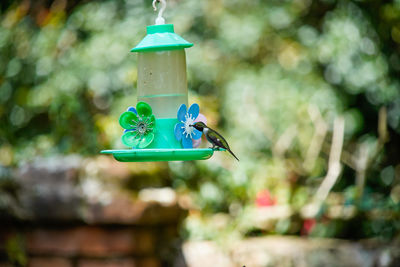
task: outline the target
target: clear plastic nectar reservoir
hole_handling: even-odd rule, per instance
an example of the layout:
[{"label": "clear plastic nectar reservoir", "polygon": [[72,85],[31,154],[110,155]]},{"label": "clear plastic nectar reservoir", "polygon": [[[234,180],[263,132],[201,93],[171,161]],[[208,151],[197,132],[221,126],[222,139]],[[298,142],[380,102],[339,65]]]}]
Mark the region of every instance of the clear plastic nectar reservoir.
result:
[{"label": "clear plastic nectar reservoir", "polygon": [[158,118],[171,118],[176,117],[176,113],[180,105],[183,104],[188,105],[188,94],[186,72],[186,66],[185,49],[178,49],[176,50],[152,51],[138,53],[138,93],[137,91],[138,101],[142,101],[146,102],[152,107],[154,115]]}]

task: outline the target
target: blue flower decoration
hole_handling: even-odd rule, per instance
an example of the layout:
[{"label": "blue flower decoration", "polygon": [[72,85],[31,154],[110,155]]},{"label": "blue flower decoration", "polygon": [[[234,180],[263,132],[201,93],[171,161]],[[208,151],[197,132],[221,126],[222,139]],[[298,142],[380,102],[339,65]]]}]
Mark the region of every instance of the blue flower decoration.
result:
[{"label": "blue flower decoration", "polygon": [[179,121],[175,126],[174,130],[175,136],[177,140],[182,142],[183,148],[193,148],[193,144],[192,139],[196,140],[201,138],[202,133],[193,127],[189,126],[194,124],[196,119],[199,114],[199,105],[195,103],[190,106],[188,111],[185,104],[182,104],[178,110],[177,117]]}]

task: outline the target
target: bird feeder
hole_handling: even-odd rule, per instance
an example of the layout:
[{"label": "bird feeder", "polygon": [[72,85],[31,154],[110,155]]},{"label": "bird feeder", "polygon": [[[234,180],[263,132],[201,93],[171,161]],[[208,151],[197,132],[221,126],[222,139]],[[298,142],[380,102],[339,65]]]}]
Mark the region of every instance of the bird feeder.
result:
[{"label": "bird feeder", "polygon": [[[201,138],[201,133],[190,126],[199,115],[199,106],[195,103],[188,108],[188,93],[186,73],[186,62],[185,49],[194,45],[185,40],[174,32],[174,26],[170,24],[165,24],[162,15],[166,5],[165,1],[160,1],[163,5],[156,20],[156,25],[147,26],[147,34],[141,42],[130,51],[138,54],[138,66],[137,95],[138,101],[136,108],[132,107],[122,114],[119,120],[120,124],[125,130],[122,136],[122,142],[130,149],[116,150],[102,150],[102,154],[112,154],[118,161],[129,162],[202,160],[210,158],[213,154],[214,150],[210,148],[192,148],[190,141]],[[155,0],[152,5],[155,9]]]}]

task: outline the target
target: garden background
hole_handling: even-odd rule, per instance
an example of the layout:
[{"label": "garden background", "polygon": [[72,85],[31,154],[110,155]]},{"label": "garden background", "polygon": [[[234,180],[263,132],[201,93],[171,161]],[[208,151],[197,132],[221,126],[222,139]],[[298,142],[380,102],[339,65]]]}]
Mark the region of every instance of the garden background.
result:
[{"label": "garden background", "polygon": [[[240,161],[236,161],[228,153],[216,152],[210,160],[193,162],[119,163],[108,157],[99,155],[99,150],[122,148],[119,116],[127,107],[136,105],[137,55],[128,52],[145,36],[145,26],[153,24],[156,15],[149,0],[82,1],[78,0],[2,1],[0,7],[0,207],[3,227],[11,227],[17,234],[4,239],[2,259],[23,266],[29,261],[31,252],[25,247],[27,222],[37,226],[63,224],[65,217],[39,217],[60,209],[68,210],[68,220],[92,224],[86,217],[79,217],[81,205],[72,206],[65,189],[57,184],[48,191],[39,189],[39,180],[32,182],[26,168],[58,170],[72,166],[78,175],[70,190],[79,201],[107,206],[115,194],[123,194],[132,200],[173,201],[185,213],[177,231],[178,240],[190,241],[211,240],[222,250],[241,239],[278,235],[343,239],[352,241],[374,240],[380,244],[398,244],[400,226],[400,1],[272,0],[268,1],[212,0],[170,0],[164,14],[167,22],[175,24],[175,32],[196,45],[186,50],[188,70],[189,104],[198,102],[210,126],[223,134]],[[37,210],[28,205],[27,196],[43,200]],[[58,173],[50,177],[48,183],[56,183]],[[48,207],[54,199],[62,201],[55,207]],[[160,264],[169,264],[167,259],[162,259]],[[209,146],[204,139],[201,146]],[[52,194],[48,203],[46,194]]]}]

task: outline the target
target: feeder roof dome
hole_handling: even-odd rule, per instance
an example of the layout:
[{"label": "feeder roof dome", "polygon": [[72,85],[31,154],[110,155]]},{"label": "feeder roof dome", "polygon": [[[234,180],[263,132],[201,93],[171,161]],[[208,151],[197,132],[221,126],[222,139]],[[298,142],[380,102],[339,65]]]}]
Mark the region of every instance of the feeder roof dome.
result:
[{"label": "feeder roof dome", "polygon": [[160,25],[155,25],[147,26],[147,34],[141,42],[135,47],[131,49],[131,52],[135,52],[158,51],[167,50],[182,49],[191,47],[193,44],[188,42],[174,32],[174,28],[173,24],[164,24]]}]

